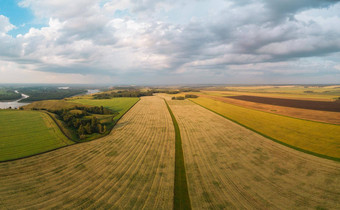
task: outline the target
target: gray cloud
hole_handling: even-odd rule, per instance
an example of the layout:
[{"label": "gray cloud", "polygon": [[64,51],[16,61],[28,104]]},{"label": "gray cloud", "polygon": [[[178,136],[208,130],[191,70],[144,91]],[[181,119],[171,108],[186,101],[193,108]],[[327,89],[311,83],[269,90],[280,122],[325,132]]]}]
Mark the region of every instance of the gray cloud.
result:
[{"label": "gray cloud", "polygon": [[[323,16],[321,10],[318,18],[300,12],[312,9],[329,8],[336,4],[336,8],[340,8],[338,1],[320,1],[316,0],[288,1],[235,1],[232,6],[226,3],[215,12],[207,11],[206,16],[195,16],[182,23],[175,23],[157,20],[159,13],[158,8],[171,10],[182,6],[183,2],[157,1],[153,0],[143,1],[136,0],[110,1],[101,7],[100,1],[83,0],[65,1],[23,0],[19,5],[31,8],[38,18],[49,19],[49,25],[40,29],[32,29],[26,34],[16,37],[11,37],[6,33],[13,27],[5,16],[0,16],[0,59],[13,61],[19,64],[30,63],[35,66],[34,70],[38,71],[87,75],[93,74],[128,77],[128,75],[137,78],[144,74],[162,77],[165,75],[194,73],[208,78],[209,73],[213,76],[220,75],[229,76],[238,72],[242,75],[278,75],[278,71],[285,71],[289,74],[294,74],[286,67],[280,70],[282,61],[290,63],[289,67],[301,69],[300,73],[307,74],[309,73],[295,61],[306,58],[313,57],[324,58],[340,51],[340,29],[334,28],[334,22],[340,21],[340,16],[329,17]],[[272,74],[268,71],[263,72],[250,68],[246,70],[242,67],[249,65],[266,66],[264,63],[277,64],[277,68],[271,65]],[[113,13],[126,7],[130,15],[119,17],[115,17]],[[337,69],[330,72],[337,75]]]}]

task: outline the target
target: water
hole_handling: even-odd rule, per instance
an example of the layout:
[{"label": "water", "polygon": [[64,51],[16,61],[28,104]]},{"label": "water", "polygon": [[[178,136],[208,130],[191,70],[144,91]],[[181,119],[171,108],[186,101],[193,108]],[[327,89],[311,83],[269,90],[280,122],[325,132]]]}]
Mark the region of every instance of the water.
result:
[{"label": "water", "polygon": [[[0,109],[6,109],[10,107],[13,109],[18,108],[25,105],[30,104],[28,103],[20,103],[19,101],[23,99],[28,98],[29,96],[22,93],[21,94],[22,98],[18,99],[19,100],[12,101],[0,102]],[[20,93],[16,90],[15,91],[16,93]]]},{"label": "water", "polygon": [[86,93],[78,94],[71,97],[80,96],[81,96],[93,94],[100,92],[100,90],[98,89],[88,89]]},{"label": "water", "polygon": [[96,89],[90,89],[86,90],[88,91],[85,95],[95,94],[96,93],[100,92],[100,90]]},{"label": "water", "polygon": [[[22,93],[21,92],[22,98],[18,99],[19,100],[12,101],[0,102],[0,109],[6,109],[10,107],[13,109],[18,108],[25,105],[29,104],[31,103],[20,103],[19,101],[23,99],[28,98],[29,96]],[[88,89],[87,92],[88,93],[82,94],[79,95],[87,95],[94,94],[100,92],[100,90],[96,89]],[[16,93],[20,93],[16,90],[15,91]]]}]

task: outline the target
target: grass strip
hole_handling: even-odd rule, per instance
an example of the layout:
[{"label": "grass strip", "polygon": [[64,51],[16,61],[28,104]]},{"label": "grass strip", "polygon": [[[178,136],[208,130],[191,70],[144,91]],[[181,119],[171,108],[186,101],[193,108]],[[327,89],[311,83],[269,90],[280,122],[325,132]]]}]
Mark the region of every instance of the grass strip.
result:
[{"label": "grass strip", "polygon": [[189,99],[192,102],[202,107],[231,121],[254,132],[262,136],[275,142],[291,148],[311,155],[323,158],[335,161],[340,162],[340,158],[328,156],[328,155],[321,154],[307,150],[294,146],[276,139],[271,137],[248,126],[243,124],[236,120],[228,117],[209,108],[200,104],[199,103]]},{"label": "grass strip", "polygon": [[175,117],[172,112],[168,104],[164,98],[165,102],[172,119],[175,130],[175,170],[174,191],[174,199],[173,208],[177,210],[178,209],[191,209],[191,204],[189,195],[185,169],[184,158],[181,139],[180,130],[177,122]]}]

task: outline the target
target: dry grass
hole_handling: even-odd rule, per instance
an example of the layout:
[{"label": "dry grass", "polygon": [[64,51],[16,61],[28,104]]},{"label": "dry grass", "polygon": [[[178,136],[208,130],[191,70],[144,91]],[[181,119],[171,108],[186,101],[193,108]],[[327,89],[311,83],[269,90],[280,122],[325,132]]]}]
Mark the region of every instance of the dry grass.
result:
[{"label": "dry grass", "polygon": [[172,101],[168,102],[178,122],[181,131],[186,170],[188,179],[189,191],[193,209],[324,209],[338,209],[340,205],[339,197],[340,191],[340,163],[305,154],[276,143],[261,136],[195,104],[187,101]]},{"label": "dry grass", "polygon": [[[47,100],[43,101],[40,101],[34,102],[25,106],[23,106],[23,109],[28,110],[30,110],[34,108],[39,109],[53,110],[66,109],[70,109],[80,105],[76,103],[68,102],[70,101],[60,100]],[[92,106],[86,105],[81,105],[84,106],[90,107]]]},{"label": "dry grass", "polygon": [[0,209],[17,209],[21,208],[42,209],[61,208],[72,209],[88,208],[95,209],[113,209],[117,208],[124,209],[172,209],[173,204],[175,148],[174,141],[175,135],[171,117],[163,100],[157,97],[143,97],[118,123],[109,136],[91,142],[79,144],[41,155],[12,162],[0,163]]}]

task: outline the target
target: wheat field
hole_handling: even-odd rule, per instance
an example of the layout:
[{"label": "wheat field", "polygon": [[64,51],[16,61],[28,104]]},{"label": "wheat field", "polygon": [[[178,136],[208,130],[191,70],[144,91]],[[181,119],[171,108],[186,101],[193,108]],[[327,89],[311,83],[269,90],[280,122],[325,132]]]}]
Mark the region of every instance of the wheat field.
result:
[{"label": "wheat field", "polygon": [[300,152],[274,142],[261,136],[187,100],[183,101],[172,101],[168,102],[177,120],[181,132],[184,157],[190,198],[193,209],[315,209],[335,209],[340,208],[339,196],[340,192],[340,162],[324,159]]}]

